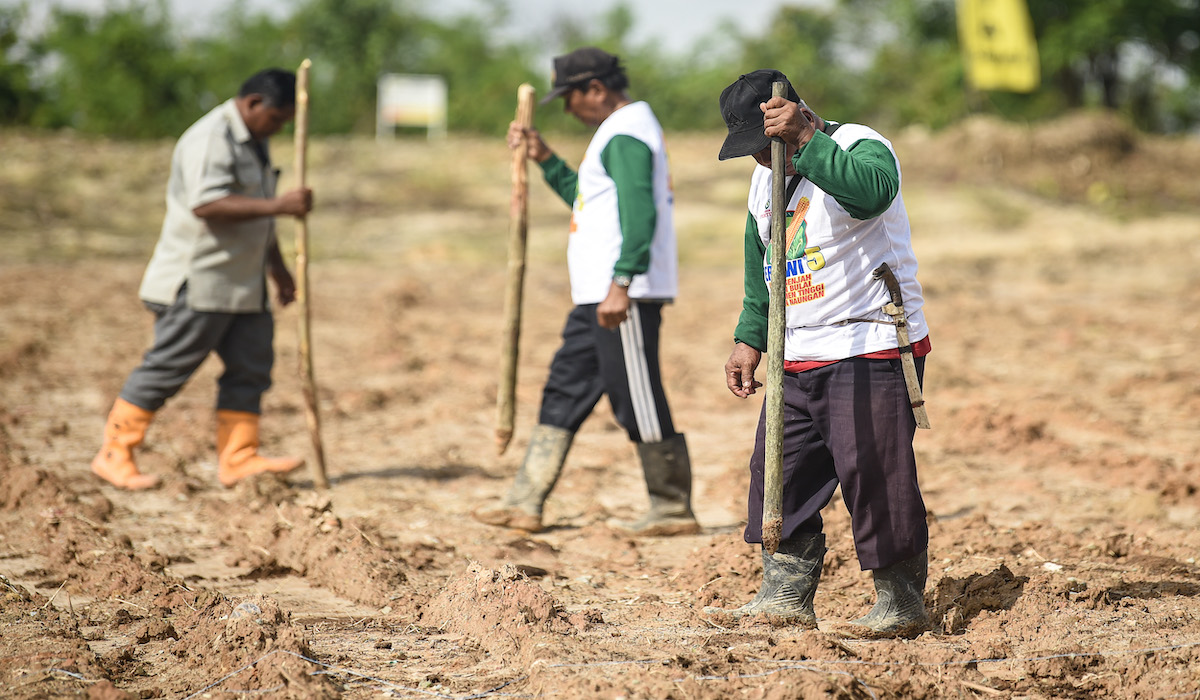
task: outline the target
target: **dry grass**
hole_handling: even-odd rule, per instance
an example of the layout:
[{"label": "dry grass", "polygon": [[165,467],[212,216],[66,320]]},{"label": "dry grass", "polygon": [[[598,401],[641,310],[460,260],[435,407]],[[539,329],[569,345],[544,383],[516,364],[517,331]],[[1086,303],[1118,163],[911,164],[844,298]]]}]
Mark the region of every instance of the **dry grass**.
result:
[{"label": "dry grass", "polygon": [[[1108,118],[1077,116],[1037,130],[982,120],[970,121],[935,135],[911,129],[895,139],[906,175],[905,192],[914,220],[921,224],[949,218],[973,229],[1011,229],[1028,221],[1031,203],[1057,199],[1076,202],[1125,218],[1193,206],[1200,200],[1200,142],[1143,138]],[[319,204],[310,219],[314,259],[389,259],[399,263],[428,259],[501,260],[506,251],[509,156],[499,137],[455,136],[440,142],[412,138],[381,142],[355,137],[315,139],[310,145],[309,176]],[[47,134],[7,131],[0,134],[0,228],[5,262],[148,257],[159,230],[172,143],[90,139],[67,133]],[[721,133],[668,135],[684,263],[723,266],[739,249],[727,241],[742,231],[747,161],[718,162],[715,157]],[[532,166],[530,256],[559,256],[568,209],[540,183],[538,168]],[[937,191],[948,186],[977,187],[971,212],[942,212]],[[283,171],[282,187],[294,181],[292,143],[282,136],[273,143],[275,161]],[[586,140],[546,136],[569,163],[578,165]],[[281,221],[281,241],[288,247],[291,227]],[[1034,196],[1027,201],[1010,193],[1014,187]]]}]

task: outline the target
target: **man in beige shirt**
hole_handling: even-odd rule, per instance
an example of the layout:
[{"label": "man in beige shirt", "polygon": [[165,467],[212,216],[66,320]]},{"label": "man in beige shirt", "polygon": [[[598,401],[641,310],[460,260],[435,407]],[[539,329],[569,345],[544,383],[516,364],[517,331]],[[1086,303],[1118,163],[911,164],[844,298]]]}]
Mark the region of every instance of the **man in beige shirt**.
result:
[{"label": "man in beige shirt", "polygon": [[167,190],[167,210],[160,236],[138,294],[155,316],[154,344],[127,380],[107,419],[103,445],[91,464],[92,472],[120,488],[141,489],[156,486],[158,478],[138,472],[131,450],[142,442],[155,412],[181,388],[210,353],[215,352],[224,363],[217,399],[219,479],[225,487],[255,473],[291,471],[304,463],[292,458],[268,459],[257,454],[261,394],[270,387],[273,361],[273,320],[269,306],[265,272],[275,281],[279,303],[286,305],[295,299],[295,285],[277,246],[274,216],[305,216],[312,208],[312,191],[301,187],[276,196],[276,172],[269,161],[268,140],[295,115],[295,74],[270,68],[249,78],[234,97],[206,114],[183,134],[175,147]]}]

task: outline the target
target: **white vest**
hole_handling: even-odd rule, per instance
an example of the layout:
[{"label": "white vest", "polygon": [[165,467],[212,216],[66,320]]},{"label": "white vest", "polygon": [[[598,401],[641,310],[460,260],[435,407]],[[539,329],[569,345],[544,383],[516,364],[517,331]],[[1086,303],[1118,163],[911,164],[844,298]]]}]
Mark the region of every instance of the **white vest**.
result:
[{"label": "white vest", "polygon": [[657,211],[655,232],[651,243],[649,268],[645,273],[634,276],[628,295],[635,299],[673,299],[677,292],[677,259],[673,212],[673,196],[662,129],[648,104],[639,100],[616,110],[599,126],[585,153],[578,172],[578,192],[573,207],[568,252],[568,264],[573,302],[577,305],[599,303],[607,297],[623,240],[620,225],[616,186],[601,162],[601,152],[615,135],[629,135],[646,144],[652,151],[654,198]]},{"label": "white vest", "polygon": [[[879,323],[849,321],[855,319],[891,320],[881,309],[890,299],[883,281],[872,279],[872,271],[886,261],[900,283],[911,343],[929,335],[924,316],[922,289],[916,278],[917,262],[912,249],[908,217],[900,193],[882,215],[866,220],[854,219],[834,198],[806,179],[799,184],[787,208],[805,220],[788,246],[786,287],[787,309],[785,360],[812,361],[838,360],[897,347],[895,326]],[[758,165],[752,176],[748,205],[764,245],[770,242],[771,169]],[[896,156],[891,143],[866,125],[842,124],[831,138],[844,150],[863,139],[879,140]],[[762,269],[769,288],[771,251],[769,244]]]}]

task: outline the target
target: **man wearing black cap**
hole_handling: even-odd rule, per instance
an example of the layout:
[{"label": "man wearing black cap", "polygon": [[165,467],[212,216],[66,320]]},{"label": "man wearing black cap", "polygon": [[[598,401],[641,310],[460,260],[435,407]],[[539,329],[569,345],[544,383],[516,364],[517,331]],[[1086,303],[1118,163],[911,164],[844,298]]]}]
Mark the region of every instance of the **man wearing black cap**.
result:
[{"label": "man wearing black cap", "polygon": [[[783,457],[783,538],[774,556],[763,550],[763,584],[758,596],[738,609],[706,609],[736,618],[764,614],[815,627],[813,603],[826,549],[820,512],[839,485],[850,513],[857,555],[862,569],[872,571],[878,601],[864,617],[834,627],[840,633],[858,637],[914,636],[929,627],[923,596],[927,573],[928,532],[912,446],[916,425],[905,385],[894,326],[882,307],[890,301],[884,282],[874,279],[872,271],[887,262],[900,284],[918,374],[922,374],[929,343],[907,215],[900,192],[900,169],[892,144],[867,126],[827,122],[812,111],[788,84],[787,98],[772,97],[772,83],[788,79],[777,70],[760,70],[742,76],[720,94],[720,107],[729,131],[718,159],[752,156],[759,165],[752,174],[745,237],[745,299],[724,375],[731,393],[743,399],[756,392],[755,371],[766,348],[772,202],[771,137],[783,139],[787,155],[787,244]],[[761,543],[765,430],[765,405],[750,463],[751,480],[745,542]]]},{"label": "man wearing black cap", "polygon": [[677,293],[677,262],[671,186],[662,129],[648,104],[628,98],[628,80],[617,57],[595,47],[585,47],[554,59],[553,88],[541,104],[562,96],[565,111],[596,130],[577,173],[553,153],[536,130],[510,125],[507,143],[516,150],[524,138],[528,157],[540,164],[547,182],[572,209],[568,261],[574,309],[569,313],[543,392],[538,425],[533,429],[526,458],[504,500],[498,505],[477,510],[474,516],[485,523],[529,531],[542,530],[543,504],[560,473],[574,435],[603,394],[608,396],[614,415],[636,445],[650,497],[650,511],[641,519],[630,522],[611,521],[610,527],[631,535],[672,535],[693,533],[700,530],[690,506],[691,466],[684,435],[676,432],[661,381],[658,354],[661,310]]}]

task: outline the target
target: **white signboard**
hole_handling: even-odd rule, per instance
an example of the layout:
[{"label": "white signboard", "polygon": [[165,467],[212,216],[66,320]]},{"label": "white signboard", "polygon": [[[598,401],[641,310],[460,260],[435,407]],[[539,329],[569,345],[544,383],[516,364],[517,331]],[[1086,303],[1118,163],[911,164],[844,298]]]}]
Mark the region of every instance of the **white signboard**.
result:
[{"label": "white signboard", "polygon": [[429,138],[445,137],[447,125],[447,89],[443,77],[434,75],[397,74],[383,74],[378,81],[377,122],[377,138],[382,138],[386,135],[394,135],[394,127],[426,127]]}]

